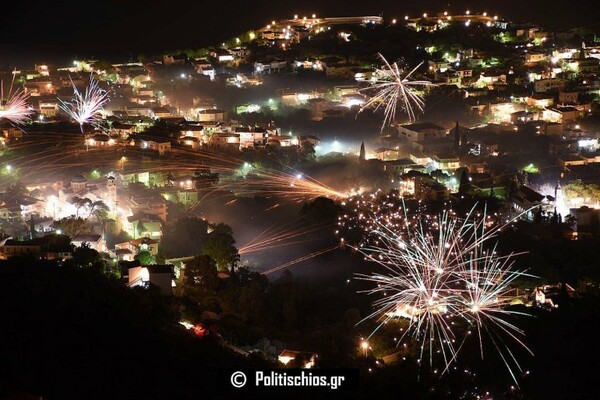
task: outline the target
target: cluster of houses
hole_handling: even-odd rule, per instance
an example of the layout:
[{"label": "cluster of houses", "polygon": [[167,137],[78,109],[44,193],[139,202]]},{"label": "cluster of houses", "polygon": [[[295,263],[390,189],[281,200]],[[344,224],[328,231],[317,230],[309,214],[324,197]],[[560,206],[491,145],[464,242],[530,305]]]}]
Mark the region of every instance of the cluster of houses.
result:
[{"label": "cluster of houses", "polygon": [[[435,84],[425,89],[433,95],[455,97],[465,102],[466,108],[491,123],[517,126],[526,123],[534,123],[540,126],[541,133],[559,135],[576,123],[578,119],[592,113],[594,106],[592,99],[600,91],[600,46],[582,43],[573,47],[575,33],[568,31],[546,31],[534,25],[515,24],[500,20],[495,16],[479,14],[450,15],[446,14],[405,19],[406,25],[419,30],[434,26],[438,29],[454,23],[479,24],[502,31],[496,39],[510,46],[514,43],[514,52],[510,63],[505,63],[501,56],[485,49],[469,48],[460,43],[449,43],[442,49],[431,46],[423,48],[429,54],[425,70],[420,70],[424,78]],[[343,105],[349,107],[366,104],[367,97],[355,86],[344,94],[344,98],[333,99],[324,93],[332,90],[316,90],[300,92],[283,91],[279,97],[283,105],[308,108],[316,120],[343,114]],[[287,69],[323,71],[328,77],[353,79],[359,83],[370,81],[374,69],[364,69],[337,56],[326,56],[318,58],[288,60]],[[284,60],[275,58],[255,63],[255,72],[260,73],[273,73],[285,70]]]},{"label": "cluster of houses", "polygon": [[[286,58],[281,52],[249,58],[250,53],[241,42],[256,40],[285,47],[321,32],[333,30],[344,40],[350,40],[343,28],[352,25],[383,24],[381,17],[351,17],[329,18],[296,16],[290,19],[274,21],[243,39],[236,38],[236,45],[224,45],[196,58],[183,54],[165,54],[162,59],[144,63],[130,63],[106,65],[95,60],[78,60],[71,66],[56,69],[48,65],[36,65],[34,69],[9,72],[23,79],[26,91],[30,94],[32,107],[43,121],[60,117],[59,100],[71,98],[73,85],[84,87],[92,71],[101,77],[102,85],[111,92],[111,103],[107,109],[110,135],[89,132],[85,144],[91,147],[113,146],[119,144],[131,145],[165,154],[174,145],[181,144],[196,149],[203,146],[231,149],[278,143],[285,147],[295,140],[270,127],[243,127],[231,119],[233,110],[220,109],[212,98],[194,98],[192,108],[180,108],[160,90],[162,84],[169,81],[222,80],[228,84],[244,87],[262,83],[259,76],[294,70],[323,71],[327,76],[355,80],[357,84],[299,90],[280,89],[266,104],[241,104],[236,107],[236,113],[257,112],[264,108],[276,110],[279,106],[308,109],[313,120],[342,116],[365,104],[369,99],[359,88],[359,83],[371,79],[373,69],[363,69],[338,56],[297,59]],[[423,49],[429,54],[426,66],[419,72],[434,85],[429,88],[432,94],[461,97],[468,109],[492,124],[511,125],[516,129],[522,124],[537,124],[540,133],[560,136],[577,124],[578,119],[591,113],[594,107],[590,97],[600,89],[600,48],[583,43],[578,47],[555,44],[557,40],[567,43],[575,37],[573,32],[550,32],[536,26],[509,23],[490,14],[440,14],[404,18],[405,26],[419,30],[434,31],[455,23],[481,25],[499,30],[498,41],[514,45],[516,58],[510,63],[502,63],[499,56],[482,49],[468,48],[459,43],[449,43],[441,50],[432,45]],[[164,120],[181,127],[179,135],[144,135],[145,131],[158,120]],[[254,75],[243,74],[232,62],[253,62]],[[394,20],[387,22],[392,26],[403,22]]]},{"label": "cluster of houses", "polygon": [[[25,79],[24,89],[28,93],[35,120],[45,123],[65,121],[67,117],[59,107],[61,101],[68,101],[73,95],[73,85],[81,89],[89,83],[91,73],[99,77],[101,86],[110,93],[111,101],[106,108],[106,129],[99,131],[85,125],[85,144],[88,149],[124,146],[133,146],[162,155],[171,151],[173,146],[181,146],[196,150],[203,148],[212,148],[220,150],[241,150],[245,148],[278,145],[284,147],[301,144],[301,139],[284,134],[272,124],[248,126],[229,118],[230,112],[218,108],[213,99],[206,97],[196,97],[192,99],[192,108],[182,109],[171,105],[171,101],[159,88],[159,83],[169,79],[158,68],[156,63],[147,64],[133,63],[98,67],[95,60],[76,62],[74,67],[54,69],[46,65],[36,65],[33,71],[13,71],[9,73]],[[215,77],[214,68],[207,60],[196,60],[191,62],[196,75]],[[6,144],[22,138],[22,131],[9,125],[2,125],[2,142]],[[280,103],[291,106],[306,102],[310,96],[296,93],[291,96],[282,93]],[[184,55],[166,55],[159,65],[172,67],[191,60]],[[238,74],[232,78],[235,84],[246,85],[252,83],[250,78]],[[242,105],[238,108],[240,113],[258,111],[258,107],[251,105]],[[188,74],[183,79],[191,79],[192,75]],[[293,96],[298,102],[290,100]],[[156,126],[160,120],[161,127]]]},{"label": "cluster of houses", "polygon": [[[60,100],[70,100],[74,86],[85,87],[93,73],[97,75],[103,88],[111,92],[111,101],[106,110],[106,132],[85,131],[85,144],[88,149],[131,146],[163,156],[177,147],[235,152],[269,145],[285,147],[320,144],[316,137],[286,134],[273,124],[244,125],[231,118],[233,110],[221,109],[211,97],[193,97],[191,108],[182,109],[160,89],[165,82],[217,81],[242,88],[260,84],[268,75],[291,71],[321,71],[328,77],[345,79],[347,84],[299,90],[281,89],[263,105],[245,104],[237,106],[237,113],[260,111],[261,107],[307,108],[314,121],[337,117],[356,110],[369,100],[359,86],[372,77],[373,69],[363,69],[344,58],[333,56],[299,59],[285,58],[285,52],[273,51],[272,55],[252,57],[242,42],[256,40],[281,50],[316,35],[332,31],[342,41],[353,40],[347,26],[384,24],[383,18],[374,16],[322,18],[313,15],[274,21],[232,45],[224,45],[196,58],[183,54],[166,54],[161,59],[143,63],[106,64],[95,60],[78,60],[63,69],[40,63],[32,69],[6,72],[4,78],[15,77],[22,81],[37,119],[45,123],[64,118],[59,107]],[[575,33],[570,31],[548,31],[530,24],[511,24],[493,15],[440,13],[388,21],[391,28],[397,24],[421,31],[435,32],[453,24],[494,28],[497,33],[495,39],[515,49],[512,63],[502,63],[499,56],[483,49],[469,48],[460,43],[449,43],[443,50],[430,46],[423,49],[428,53],[427,63],[418,73],[434,84],[428,88],[432,95],[457,96],[471,112],[485,119],[483,130],[509,136],[532,127],[537,134],[552,136],[549,152],[562,172],[591,183],[600,169],[597,138],[579,127],[579,119],[594,112],[593,96],[600,93],[600,46],[583,43],[573,47]],[[3,195],[0,204],[0,219],[28,221],[33,215],[33,231],[50,232],[52,221],[71,214],[93,219],[92,204],[103,203],[114,223],[92,224],[93,234],[100,235],[108,229],[124,229],[134,239],[160,240],[163,224],[167,222],[166,195],[185,203],[197,201],[194,176],[173,177],[133,168],[124,155],[120,171],[107,178],[88,179],[79,175],[66,184],[59,182],[37,184],[18,196]],[[457,170],[468,166],[473,185],[483,192],[497,193],[506,182],[498,182],[483,160],[500,154],[503,146],[496,139],[457,127],[450,129],[424,121],[405,125],[397,125],[395,138],[372,152],[369,162],[375,163],[400,185],[403,192],[425,198],[446,198],[460,187]],[[524,208],[537,202],[551,208],[552,200],[524,189],[513,208]],[[161,195],[149,194],[129,183],[143,183],[148,186],[164,186],[167,179],[171,180],[170,191]],[[2,145],[21,139],[22,131],[10,126],[2,126]],[[131,260],[137,247],[124,246],[110,250],[122,260]],[[244,74],[237,66],[242,61],[253,66],[253,74]],[[441,171],[445,176],[432,177],[432,171]],[[94,241],[94,246],[104,251],[100,242]]]},{"label": "cluster of houses", "polygon": [[[45,184],[33,184],[22,189],[20,193],[6,192],[0,194],[2,201],[0,220],[6,232],[14,231],[14,235],[4,234],[0,239],[0,261],[16,257],[30,257],[43,260],[67,260],[72,258],[76,248],[84,246],[95,250],[108,262],[121,264],[122,278],[130,287],[156,285],[165,296],[172,293],[174,270],[172,265],[159,265],[141,266],[134,258],[140,252],[146,252],[155,257],[158,253],[158,246],[167,217],[167,207],[165,199],[160,196],[149,196],[147,192],[120,186],[122,176],[111,176],[88,180],[81,175],[76,175],[67,183],[58,181]],[[84,231],[71,232],[70,242],[65,242],[60,223],[56,226],[55,222],[68,217],[80,218],[86,222]],[[124,230],[131,239],[116,243],[109,249],[106,239],[107,234],[115,234]],[[101,209],[105,212],[100,216],[94,216],[94,209]],[[117,185],[123,189],[117,192]]]},{"label": "cluster of houses", "polygon": [[[359,160],[368,167],[382,171],[391,179],[393,185],[402,195],[417,198],[423,201],[446,201],[468,193],[475,193],[485,196],[494,196],[503,200],[507,212],[517,214],[526,213],[522,216],[533,221],[541,215],[550,218],[558,213],[563,220],[570,214],[576,217],[571,238],[590,236],[590,229],[600,227],[597,221],[599,204],[587,204],[585,199],[567,199],[562,190],[559,180],[564,184],[576,179],[585,184],[597,184],[600,170],[600,142],[589,132],[582,132],[579,138],[566,140],[557,136],[548,144],[546,158],[558,179],[549,185],[543,180],[537,183],[528,182],[528,173],[539,173],[533,164],[526,166],[519,172],[513,169],[508,173],[492,160],[501,153],[509,155],[514,151],[519,151],[520,141],[516,140],[514,132],[505,134],[479,132],[479,128],[469,129],[459,126],[449,129],[431,123],[421,122],[396,126],[397,134],[387,139],[389,146],[377,148],[367,152],[363,144]],[[497,139],[509,138],[506,142]]]},{"label": "cluster of houses", "polygon": [[161,155],[171,152],[174,147],[178,147],[193,150],[210,150],[232,152],[236,152],[249,148],[258,148],[270,145],[283,147],[300,146],[307,141],[304,136],[294,136],[282,133],[280,128],[270,124],[243,125],[235,121],[224,121],[224,111],[214,110],[222,114],[213,121],[186,121],[182,119],[171,119],[168,123],[144,133],[135,133],[133,124],[116,123],[111,130],[111,134],[90,133],[85,139],[86,146],[90,149],[99,148],[131,146]]}]

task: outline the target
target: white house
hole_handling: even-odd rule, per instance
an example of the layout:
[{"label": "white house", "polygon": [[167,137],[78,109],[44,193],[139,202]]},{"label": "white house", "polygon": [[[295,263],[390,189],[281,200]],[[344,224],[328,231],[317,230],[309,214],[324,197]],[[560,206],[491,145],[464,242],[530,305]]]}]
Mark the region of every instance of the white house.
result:
[{"label": "white house", "polygon": [[158,287],[162,295],[171,296],[172,294],[172,289],[175,285],[173,278],[174,274],[173,265],[149,265],[145,266],[140,266],[129,268],[128,275],[128,287],[148,287],[151,285]]},{"label": "white house", "polygon": [[425,140],[425,139],[442,138],[446,137],[447,132],[446,129],[432,123],[413,123],[415,124],[403,125],[398,125],[397,129],[401,137],[402,137],[409,141],[414,142]]},{"label": "white house", "polygon": [[580,117],[580,112],[577,108],[570,106],[564,106],[562,107],[553,107],[545,108],[542,112],[542,118],[544,121],[556,123],[563,123],[573,121]]},{"label": "white house", "polygon": [[266,144],[268,137],[270,136],[267,130],[263,128],[253,127],[237,127],[236,130],[236,134],[239,134],[240,143],[240,147],[245,148],[257,146],[261,146]]},{"label": "white house", "polygon": [[232,150],[235,149],[239,150],[240,146],[240,134],[234,133],[227,133],[221,132],[223,133],[215,133],[211,136],[210,140],[210,144],[215,147],[224,149],[228,149]]},{"label": "white house", "polygon": [[76,247],[81,247],[86,242],[89,246],[89,247],[99,252],[104,252],[107,250],[106,246],[106,242],[102,236],[103,235],[91,234],[77,234],[72,239],[72,244]]},{"label": "white house", "polygon": [[215,122],[224,121],[226,117],[226,113],[224,110],[216,109],[208,109],[206,110],[200,110],[197,115],[197,120],[200,122]]},{"label": "white house", "polygon": [[525,57],[525,61],[528,63],[538,63],[544,61],[548,59],[547,55],[543,53],[527,53]]},{"label": "white house", "polygon": [[566,81],[562,79],[554,78],[550,78],[548,79],[541,79],[534,82],[534,91],[539,93],[542,92],[555,91],[559,91],[564,89],[566,85]]},{"label": "white house", "polygon": [[434,165],[439,169],[450,172],[454,172],[456,169],[460,168],[460,163],[459,158],[452,155],[446,154],[437,154],[433,157]]},{"label": "white house", "polygon": [[141,137],[136,139],[136,143],[143,149],[147,149],[157,151],[161,155],[165,154],[171,150],[171,143],[170,139],[165,138],[153,137]]}]

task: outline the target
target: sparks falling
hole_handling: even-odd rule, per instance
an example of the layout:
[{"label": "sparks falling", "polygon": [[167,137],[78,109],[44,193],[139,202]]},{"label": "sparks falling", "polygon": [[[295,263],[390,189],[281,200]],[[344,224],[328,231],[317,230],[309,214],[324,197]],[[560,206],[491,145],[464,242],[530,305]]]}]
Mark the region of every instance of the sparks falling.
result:
[{"label": "sparks falling", "polygon": [[437,217],[407,218],[406,213],[402,223],[391,227],[384,221],[378,222],[371,233],[375,240],[359,249],[370,261],[376,262],[384,268],[384,272],[358,276],[358,278],[377,284],[368,293],[381,296],[374,304],[375,310],[368,318],[377,318],[381,326],[388,321],[401,318],[409,320],[409,326],[404,334],[412,337],[420,343],[420,360],[427,356],[432,366],[434,355],[441,354],[446,370],[456,359],[465,341],[474,332],[479,341],[481,357],[484,357],[483,338],[489,339],[504,362],[515,383],[515,371],[522,369],[509,344],[516,343],[530,352],[523,340],[524,332],[508,320],[509,315],[520,314],[507,308],[510,299],[508,295],[512,282],[526,274],[513,268],[513,254],[498,257],[495,245],[490,246],[492,240],[505,225],[490,227],[485,212],[482,218],[476,218],[472,209],[464,219],[456,217],[446,211]]},{"label": "sparks falling", "polygon": [[109,100],[108,92],[99,87],[99,82],[91,74],[89,84],[83,92],[80,91],[72,80],[71,81],[74,93],[73,98],[69,101],[64,101],[59,98],[59,107],[70,117],[79,124],[82,131],[84,123],[96,127],[100,127],[102,119],[101,113]]},{"label": "sparks falling", "polygon": [[419,87],[432,85],[431,82],[422,80],[408,80],[423,63],[422,62],[416,67],[409,72],[405,74],[404,70],[399,67],[397,63],[390,64],[381,54],[377,54],[383,63],[383,68],[376,70],[370,82],[370,86],[360,91],[371,94],[369,101],[361,108],[360,112],[369,108],[375,110],[384,109],[384,117],[381,128],[382,129],[387,125],[391,124],[395,119],[398,108],[405,112],[411,122],[416,119],[416,112],[422,112],[425,104],[423,97],[414,88]]},{"label": "sparks falling", "polygon": [[21,89],[13,90],[14,86],[14,74],[10,87],[5,98],[4,82],[0,83],[0,120],[4,119],[15,125],[22,125],[29,121],[31,113],[28,103],[29,95]]}]

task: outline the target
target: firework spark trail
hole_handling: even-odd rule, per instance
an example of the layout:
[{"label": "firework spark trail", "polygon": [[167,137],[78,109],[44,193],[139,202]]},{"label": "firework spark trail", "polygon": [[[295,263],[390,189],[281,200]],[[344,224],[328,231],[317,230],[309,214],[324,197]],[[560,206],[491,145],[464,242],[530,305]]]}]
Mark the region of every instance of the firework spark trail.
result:
[{"label": "firework spark trail", "polygon": [[[282,164],[281,167],[287,171],[265,168],[253,169],[243,178],[234,179],[220,185],[221,189],[231,190],[241,195],[274,195],[287,197],[296,200],[319,197],[321,196],[336,199],[346,198],[347,194],[335,190],[319,180],[302,173],[288,166]],[[243,160],[233,157],[225,157],[204,151],[197,152],[187,151],[181,151],[182,154],[189,154],[204,159],[200,161],[186,161],[185,166],[176,165],[184,170],[193,170],[204,167],[209,167],[215,171],[234,175],[239,173],[239,166],[245,164]]]},{"label": "firework spark trail", "polygon": [[[244,160],[205,151],[196,152],[176,150],[187,159],[163,158],[160,164],[135,162],[135,157],[147,154],[141,149],[134,148],[126,150],[131,160],[127,165],[127,173],[150,172],[167,174],[172,172],[176,176],[208,168],[212,172],[220,174],[220,180],[200,189],[203,197],[194,207],[198,206],[207,197],[231,200],[231,196],[259,196],[267,198],[276,197],[279,204],[307,201],[321,196],[337,199],[347,196],[346,195],[305,174],[284,165],[280,166],[284,171],[267,168],[252,168],[250,173],[244,176],[240,173],[244,170]],[[89,157],[80,158],[79,154],[80,138],[76,135],[60,136],[60,146],[55,144],[53,139],[49,141],[44,138],[32,140],[37,135],[33,132],[28,140],[10,147],[18,151],[22,154],[10,160],[12,165],[18,173],[10,177],[6,184],[22,179],[39,181],[39,180],[63,178],[66,172],[85,167],[90,164]],[[95,167],[112,171],[124,170],[124,163],[115,153],[114,157],[94,157],[92,161]],[[98,154],[109,154],[98,149]],[[30,146],[33,151],[26,151]]]},{"label": "firework spark trail", "polygon": [[[480,345],[480,356],[484,358],[484,351],[482,343],[482,337],[484,333],[491,339],[501,357],[507,365],[511,359],[513,365],[521,372],[521,368],[518,361],[514,356],[508,345],[499,346],[499,343],[504,343],[503,335],[511,338],[533,355],[531,351],[522,340],[524,333],[520,328],[503,318],[510,315],[529,315],[524,313],[505,309],[510,300],[508,293],[511,289],[511,284],[520,277],[529,275],[513,269],[513,256],[518,255],[513,253],[502,257],[495,256],[497,243],[490,249],[483,250],[481,246],[472,251],[473,255],[469,261],[461,265],[464,269],[458,271],[462,278],[466,287],[464,294],[457,299],[462,303],[461,315],[469,324],[476,327]],[[508,368],[512,378],[516,380],[515,376],[511,368]]]},{"label": "firework spark trail", "polygon": [[380,323],[372,335],[387,321],[401,317],[409,320],[409,326],[403,336],[410,335],[420,342],[420,361],[427,349],[429,354],[429,362],[433,366],[434,348],[438,348],[444,360],[445,372],[456,358],[467,336],[459,337],[457,330],[452,327],[454,319],[465,321],[467,325],[475,327],[479,341],[481,355],[483,359],[483,338],[488,337],[503,360],[513,380],[517,383],[513,368],[521,369],[519,363],[504,338],[508,337],[531,353],[522,339],[524,332],[505,318],[511,315],[527,315],[506,309],[509,299],[507,295],[512,283],[520,277],[527,276],[524,272],[513,270],[513,258],[516,254],[497,256],[496,245],[489,248],[488,244],[506,224],[487,228],[488,222],[486,213],[479,219],[474,218],[474,207],[463,220],[446,212],[433,219],[416,222],[412,228],[405,211],[403,224],[395,224],[392,228],[383,221],[375,222],[376,228],[371,231],[375,242],[358,249],[369,259],[384,267],[385,273],[361,274],[357,278],[375,283],[376,287],[366,292],[382,296],[374,304],[374,312],[365,319],[377,317]]},{"label": "firework spark trail", "polygon": [[266,271],[262,272],[262,274],[267,275],[290,267],[294,265],[312,258],[316,257],[334,250],[340,247],[336,246],[320,250],[300,257],[280,265],[272,268]]},{"label": "firework spark trail", "polygon": [[[337,199],[345,198],[347,195],[332,188],[314,178],[296,172],[290,173],[276,170],[266,169],[261,169],[250,175],[249,179],[239,181],[236,190],[237,193],[250,195],[264,193],[268,193],[292,197],[292,196],[314,198],[321,196]],[[233,186],[237,186],[234,181]]]},{"label": "firework spark trail", "polygon": [[22,125],[29,121],[31,115],[31,111],[28,104],[29,94],[20,89],[13,91],[15,76],[13,73],[13,78],[5,99],[4,83],[3,80],[0,84],[0,120],[4,119],[15,125]]},{"label": "firework spark trail", "polygon": [[[316,198],[322,196],[337,199],[347,196],[340,192],[313,178],[292,169],[288,172],[265,168],[256,169],[245,177],[239,176],[240,168],[244,161],[205,152],[189,153],[194,159],[185,160],[167,159],[161,160],[161,165],[147,165],[135,164],[135,168],[128,168],[128,173],[143,172],[191,172],[204,168],[209,168],[215,172],[224,174],[226,178],[213,187],[207,189],[206,196],[219,192],[224,193],[233,192],[237,195],[248,196],[258,195],[265,196],[276,196],[293,202]],[[57,148],[45,146],[43,150],[34,153],[16,157],[13,161],[18,168],[27,166],[27,176],[32,177],[36,175],[41,171],[45,173],[51,170],[59,172],[62,166],[66,169],[82,164],[76,158],[78,150],[78,138],[68,138],[62,140],[70,146]],[[94,162],[97,167],[112,167],[117,160],[105,158],[100,158]],[[24,150],[29,146],[40,146],[42,142],[37,141],[32,144],[18,144],[14,149]],[[144,155],[143,150],[129,149],[129,153]],[[46,141],[48,145],[53,141]],[[67,162],[73,160],[72,164]]]},{"label": "firework spark trail", "polygon": [[240,255],[261,251],[269,249],[317,240],[316,238],[299,240],[298,238],[314,232],[319,231],[332,226],[331,224],[318,224],[307,226],[297,226],[296,220],[279,227],[274,224],[262,232],[250,241],[239,248]]},{"label": "firework spark trail", "polygon": [[395,119],[398,107],[406,113],[410,121],[414,121],[416,117],[415,107],[419,113],[423,111],[425,103],[423,97],[415,91],[415,87],[432,86],[431,82],[423,80],[418,80],[414,81],[409,79],[423,63],[423,62],[403,76],[404,72],[396,63],[391,64],[380,54],[377,55],[383,63],[384,67],[375,71],[369,87],[360,90],[364,93],[372,93],[370,98],[359,112],[369,108],[375,111],[383,108],[384,114],[384,118],[381,127],[382,131],[385,126],[391,124]]},{"label": "firework spark trail", "polygon": [[108,92],[99,87],[99,83],[91,74],[89,84],[83,92],[78,89],[71,78],[71,82],[74,93],[73,98],[69,101],[65,101],[59,98],[59,108],[62,110],[80,125],[81,130],[83,133],[83,125],[88,124],[97,128],[101,128],[102,118],[101,113],[109,100]]}]

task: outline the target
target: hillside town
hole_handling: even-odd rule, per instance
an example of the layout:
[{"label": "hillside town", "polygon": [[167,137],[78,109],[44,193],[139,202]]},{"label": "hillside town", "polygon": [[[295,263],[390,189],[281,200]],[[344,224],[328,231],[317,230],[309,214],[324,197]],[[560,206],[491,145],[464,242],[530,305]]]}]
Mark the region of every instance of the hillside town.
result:
[{"label": "hillside town", "polygon": [[[441,118],[424,113],[417,122],[397,121],[379,135],[373,131],[366,134],[367,150],[363,162],[391,180],[390,187],[425,201],[452,197],[462,189],[461,173],[469,173],[469,190],[508,201],[512,209],[523,210],[538,206],[546,213],[557,211],[563,216],[593,213],[599,200],[580,194],[566,196],[562,187],[574,182],[593,186],[599,162],[598,126],[595,117],[600,96],[600,48],[595,37],[585,37],[575,31],[553,31],[531,24],[516,24],[486,13],[442,14],[386,19],[379,17],[322,18],[296,15],[288,20],[273,21],[262,28],[245,33],[217,47],[164,55],[158,59],[142,57],[144,62],[113,64],[100,60],[77,60],[68,66],[42,64],[3,72],[3,81],[13,80],[29,94],[34,117],[30,125],[23,128],[4,123],[2,143],[5,152],[4,193],[0,210],[4,222],[13,226],[16,238],[42,235],[56,230],[52,222],[71,216],[92,220],[88,234],[103,236],[107,232],[125,232],[133,239],[160,240],[162,224],[168,223],[167,204],[174,201],[188,206],[198,203],[202,172],[175,167],[169,172],[153,170],[161,158],[192,157],[195,151],[244,157],[250,150],[280,148],[309,158],[341,153],[345,158],[358,156],[358,144],[338,144],[349,139],[329,140],[311,130],[307,121],[295,121],[293,130],[282,125],[296,113],[311,121],[351,119],[369,99],[361,84],[369,81],[377,63],[372,54],[353,53],[353,48],[369,36],[409,36],[415,46],[407,58],[423,61],[416,73],[433,84],[427,88],[428,103],[452,104],[452,112]],[[50,173],[29,173],[16,161],[28,142],[45,140],[69,122],[59,107],[61,99],[68,99],[74,87],[83,88],[90,78],[99,80],[112,99],[104,111],[103,127],[86,126],[83,134],[74,139],[74,151],[114,160],[115,168],[67,168]],[[115,259],[127,259],[130,255],[95,238],[93,247]],[[446,31],[466,36],[466,41],[455,41]],[[23,192],[13,193],[8,187],[18,182]],[[579,223],[572,235],[590,228]]]},{"label": "hillside town", "polygon": [[[362,300],[328,311],[365,288],[361,267],[370,262],[368,221],[373,232],[387,231],[376,224],[403,216],[429,226],[443,225],[433,215],[465,221],[473,218],[501,240],[490,253],[529,254],[514,264],[531,272],[509,281],[494,297],[494,302],[549,314],[599,288],[594,247],[600,235],[600,37],[586,28],[565,29],[508,20],[492,12],[468,10],[391,16],[353,16],[289,15],[205,48],[169,50],[120,60],[86,57],[65,65],[47,58],[33,65],[8,65],[0,71],[3,88],[0,110],[0,261],[6,265],[26,261],[71,268],[97,270],[134,294],[156,291],[161,303],[177,310],[177,323],[196,338],[248,360],[260,353],[263,361],[282,368],[352,367],[369,374],[410,361],[420,367],[424,347],[391,329],[409,330],[421,311],[402,303],[386,311],[382,320],[363,322],[372,317]],[[419,82],[409,90],[421,103],[402,99],[389,110],[376,90],[378,83],[392,81],[397,70],[400,83]],[[467,387],[462,398],[493,398],[466,366],[458,384],[448,383],[448,399]],[[4,117],[5,108],[16,91],[26,97],[28,121],[20,124]],[[528,366],[494,390],[507,398],[519,398],[512,381],[530,379]],[[81,119],[77,101],[95,99],[102,105]],[[297,282],[296,275],[309,282],[321,275],[345,286]],[[319,289],[318,300],[311,300],[310,284]],[[436,317],[452,308],[441,304],[434,313]],[[332,314],[344,320],[332,328]],[[496,275],[483,285],[499,285]],[[342,337],[338,346],[329,329]],[[556,251],[564,246],[574,258]],[[436,333],[445,344],[455,340]]]}]

